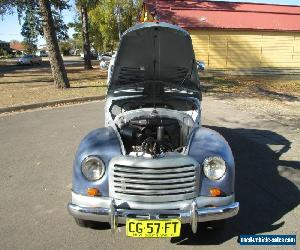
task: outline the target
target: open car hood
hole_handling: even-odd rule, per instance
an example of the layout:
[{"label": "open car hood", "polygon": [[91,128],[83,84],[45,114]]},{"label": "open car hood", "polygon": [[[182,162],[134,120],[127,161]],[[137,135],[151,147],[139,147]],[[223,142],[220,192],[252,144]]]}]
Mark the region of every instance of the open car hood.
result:
[{"label": "open car hood", "polygon": [[187,31],[177,26],[161,22],[149,22],[138,24],[129,29],[123,34],[119,47],[115,61],[113,73],[109,84],[111,89],[122,87],[128,84],[147,82],[147,84],[158,82],[169,82],[183,88],[199,89],[199,81],[191,39]]}]

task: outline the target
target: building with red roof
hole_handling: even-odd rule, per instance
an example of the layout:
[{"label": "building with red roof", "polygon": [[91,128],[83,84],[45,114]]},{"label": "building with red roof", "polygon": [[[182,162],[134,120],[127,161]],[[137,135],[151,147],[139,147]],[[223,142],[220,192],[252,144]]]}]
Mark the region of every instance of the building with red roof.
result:
[{"label": "building with red roof", "polygon": [[25,46],[22,44],[23,43],[15,40],[13,41],[11,41],[10,44],[10,48],[11,48],[13,52],[18,53],[24,53],[25,49]]},{"label": "building with red roof", "polygon": [[281,71],[288,69],[300,68],[300,6],[233,2],[189,0],[185,1],[173,0],[144,0],[143,10],[140,20],[145,21],[157,20],[178,25],[190,32],[193,42],[196,58],[204,61],[209,69],[259,69],[263,70],[272,68]]}]

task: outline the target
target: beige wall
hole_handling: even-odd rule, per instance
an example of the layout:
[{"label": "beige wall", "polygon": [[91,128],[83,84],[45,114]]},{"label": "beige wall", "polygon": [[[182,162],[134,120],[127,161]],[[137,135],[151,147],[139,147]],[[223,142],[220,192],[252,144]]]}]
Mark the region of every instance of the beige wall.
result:
[{"label": "beige wall", "polygon": [[259,68],[267,67],[292,68],[300,67],[300,33],[283,32],[253,31],[228,31],[190,30],[196,57],[199,60],[204,60],[208,68],[223,69],[236,69]]}]

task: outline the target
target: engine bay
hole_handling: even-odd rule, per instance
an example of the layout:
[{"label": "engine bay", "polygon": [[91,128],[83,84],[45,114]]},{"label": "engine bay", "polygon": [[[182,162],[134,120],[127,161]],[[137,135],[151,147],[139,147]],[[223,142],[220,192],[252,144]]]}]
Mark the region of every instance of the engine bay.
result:
[{"label": "engine bay", "polygon": [[189,99],[187,98],[183,99],[177,96],[164,95],[160,96],[152,94],[151,98],[141,97],[115,99],[109,106],[109,113],[112,119],[112,124],[116,126],[124,146],[125,154],[132,155],[146,155],[155,156],[164,154],[168,152],[183,152],[186,146],[188,134],[194,125],[199,125],[201,108],[198,100],[193,98]]},{"label": "engine bay", "polygon": [[190,118],[187,123],[182,122],[187,120],[187,117],[183,118],[183,121],[179,119],[165,116],[159,116],[155,108],[150,115],[146,115],[140,116],[130,119],[126,122],[121,122],[119,127],[119,133],[123,142],[123,144],[127,154],[133,153],[133,152],[141,155],[146,154],[153,156],[161,155],[168,152],[182,152],[187,143],[187,136],[193,124]]},{"label": "engine bay", "polygon": [[124,146],[129,153],[130,151],[137,152],[143,152],[152,155],[163,154],[161,153],[172,151],[180,147],[180,127],[176,119],[155,117],[153,118],[141,117],[130,121],[124,126],[120,130],[120,134],[123,139]]}]

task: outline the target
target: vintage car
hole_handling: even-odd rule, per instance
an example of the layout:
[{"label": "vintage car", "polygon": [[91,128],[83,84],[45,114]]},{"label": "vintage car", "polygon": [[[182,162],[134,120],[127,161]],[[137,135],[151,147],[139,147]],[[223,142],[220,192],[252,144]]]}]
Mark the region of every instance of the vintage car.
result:
[{"label": "vintage car", "polygon": [[175,237],[180,235],[181,224],[190,224],[192,231],[196,233],[198,223],[212,221],[222,221],[237,214],[239,209],[239,203],[235,201],[234,185],[235,179],[235,165],[231,149],[226,140],[216,131],[201,126],[201,92],[195,57],[189,33],[180,27],[161,22],[148,22],[138,24],[126,31],[121,39],[107,93],[105,108],[105,127],[96,129],[83,138],[76,153],[73,172],[72,197],[67,209],[80,226],[89,226],[91,222],[108,222],[114,231],[119,224],[126,224],[126,235],[134,237]]}]

